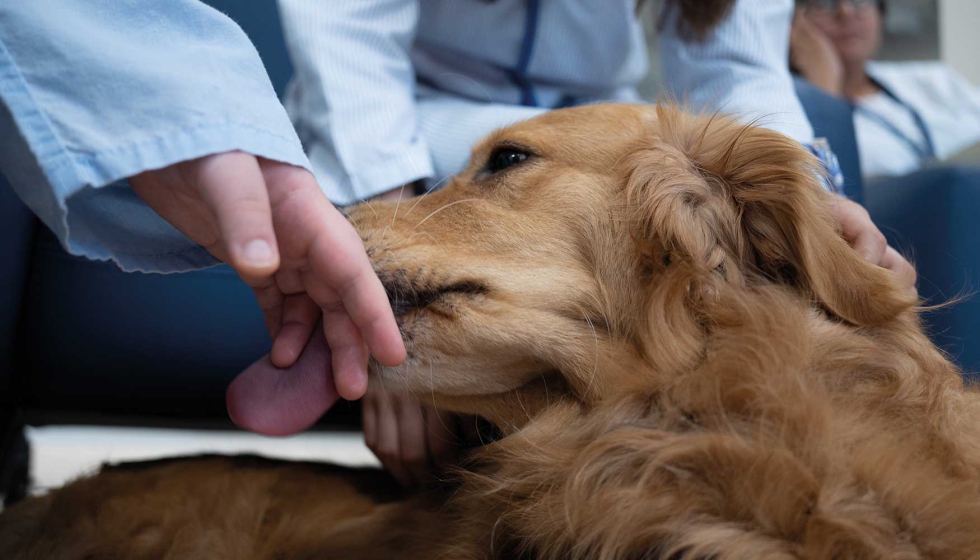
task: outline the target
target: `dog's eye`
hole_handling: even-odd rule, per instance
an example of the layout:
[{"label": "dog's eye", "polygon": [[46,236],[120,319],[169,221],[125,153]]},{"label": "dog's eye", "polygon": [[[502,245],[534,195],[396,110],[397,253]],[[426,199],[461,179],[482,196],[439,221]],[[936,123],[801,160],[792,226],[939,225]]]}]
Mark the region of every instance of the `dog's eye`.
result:
[{"label": "dog's eye", "polygon": [[527,152],[512,148],[499,148],[491,154],[488,162],[487,169],[491,174],[496,173],[517,165],[527,160],[529,155]]}]

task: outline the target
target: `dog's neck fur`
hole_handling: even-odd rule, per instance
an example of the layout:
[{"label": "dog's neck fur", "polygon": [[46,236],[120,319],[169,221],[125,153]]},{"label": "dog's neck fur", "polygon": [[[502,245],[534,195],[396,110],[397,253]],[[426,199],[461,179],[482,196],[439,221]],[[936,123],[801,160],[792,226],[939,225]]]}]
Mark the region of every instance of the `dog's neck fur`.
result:
[{"label": "dog's neck fur", "polygon": [[[832,477],[834,465],[803,454],[807,446],[867,449],[868,461],[899,464],[946,478],[962,492],[976,490],[978,450],[949,437],[944,420],[934,425],[914,425],[915,420],[959,388],[958,371],[924,338],[913,311],[879,328],[858,329],[804,304],[784,288],[743,292],[707,338],[702,361],[686,373],[668,380],[648,364],[646,376],[634,369],[619,390],[588,402],[569,389],[564,396],[543,398],[544,381],[514,392],[514,404],[496,407],[497,422],[511,428],[502,439],[476,451],[461,483],[467,488],[449,500],[450,518],[467,519],[465,539],[454,533],[446,558],[484,558],[489,549],[493,558],[704,558],[732,546],[758,547],[760,542],[738,545],[739,530],[729,535],[698,534],[699,519],[705,515],[736,523],[774,521],[772,540],[798,540],[800,535],[857,522],[852,515],[888,518],[890,505],[885,498],[868,498],[860,484],[846,487],[838,510],[821,503],[821,478]],[[894,433],[878,434],[882,441],[896,438],[932,448],[941,462],[916,459],[847,433],[849,424],[873,421],[852,412],[876,410],[875,415],[902,427]],[[865,535],[842,531],[833,538],[843,546],[869,551],[892,530],[883,525]],[[771,485],[797,487],[796,501],[779,499],[769,491]],[[614,379],[623,364],[606,363],[597,374]],[[714,481],[710,473],[729,473]],[[527,527],[539,528],[534,534],[522,532]]]}]

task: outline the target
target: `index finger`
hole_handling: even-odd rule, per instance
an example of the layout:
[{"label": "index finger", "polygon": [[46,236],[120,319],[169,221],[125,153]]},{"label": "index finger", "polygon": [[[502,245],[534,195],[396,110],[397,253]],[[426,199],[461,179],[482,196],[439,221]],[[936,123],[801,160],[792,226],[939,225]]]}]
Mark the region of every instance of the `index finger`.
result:
[{"label": "index finger", "polygon": [[895,249],[890,246],[886,250],[885,255],[881,263],[882,266],[896,275],[902,286],[911,293],[917,293],[916,289],[917,275],[915,269],[912,264]]},{"label": "index finger", "polygon": [[[346,219],[333,206],[328,206],[324,231],[312,244],[309,252],[310,266],[316,277],[333,288],[344,308],[360,332],[372,355],[383,364],[391,366],[400,364],[405,358],[405,348],[386,293],[382,284],[375,273],[365,252],[360,238]],[[319,302],[322,308],[338,302]]]},{"label": "index finger", "polygon": [[360,238],[351,225],[324,196],[312,174],[300,168],[264,161],[263,169],[270,192],[276,231],[279,237],[284,267],[294,266],[294,260],[309,268],[318,281],[323,283],[330,290],[311,290],[310,294],[321,308],[332,309],[341,305],[360,332],[370,351],[380,363],[391,366],[400,364],[405,358],[405,349],[384,288],[372,268]]},{"label": "index finger", "polygon": [[836,209],[843,236],[865,259],[874,264],[881,264],[888,246],[886,238],[875,225],[867,211],[861,205],[839,196],[837,201],[839,205]]}]

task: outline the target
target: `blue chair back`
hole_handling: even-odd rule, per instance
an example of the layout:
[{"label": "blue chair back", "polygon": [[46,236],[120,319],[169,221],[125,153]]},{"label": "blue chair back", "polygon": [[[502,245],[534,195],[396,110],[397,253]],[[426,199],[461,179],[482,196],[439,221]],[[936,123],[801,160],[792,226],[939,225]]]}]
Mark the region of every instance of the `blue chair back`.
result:
[{"label": "blue chair back", "polygon": [[287,83],[293,72],[292,67],[284,41],[276,0],[204,0],[205,3],[226,14],[242,28],[256,47],[265,65],[267,71],[278,95],[282,97]]},{"label": "blue chair back", "polygon": [[976,218],[980,207],[980,168],[960,167],[945,167],[924,170],[902,177],[871,181],[865,186],[865,204],[876,224],[882,229],[892,246],[912,258],[919,274],[918,291],[931,304],[941,304],[959,296],[966,299],[949,307],[927,314],[925,320],[932,339],[941,347],[971,376],[980,376],[980,288],[980,221]]},{"label": "blue chair back", "polygon": [[815,136],[826,138],[837,157],[844,176],[844,194],[860,203],[863,196],[863,187],[860,169],[860,162],[853,120],[853,109],[849,103],[826,93],[802,78],[795,78],[794,82],[796,93],[802,104],[805,112],[813,127]]}]

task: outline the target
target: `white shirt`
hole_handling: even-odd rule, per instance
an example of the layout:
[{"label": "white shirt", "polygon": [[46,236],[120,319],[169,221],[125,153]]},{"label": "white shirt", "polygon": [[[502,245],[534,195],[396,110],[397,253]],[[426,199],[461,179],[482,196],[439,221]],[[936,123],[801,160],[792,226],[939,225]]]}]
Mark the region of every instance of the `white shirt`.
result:
[{"label": "white shirt", "polygon": [[910,108],[882,92],[859,99],[855,105],[854,121],[860,159],[862,176],[867,177],[904,175],[921,167],[929,158],[929,141]]},{"label": "white shirt", "polygon": [[[558,106],[604,101],[640,101],[635,88],[647,73],[647,51],[634,0],[279,0],[285,35],[296,72],[285,104],[309,155],[319,182],[333,202],[345,205],[419,179],[428,179],[430,186],[465,166],[472,144],[495,128],[534,116]],[[785,133],[804,143],[812,141],[812,130],[797,99],[786,63],[793,0],[741,0],[704,43],[689,43],[677,35],[670,13],[660,39],[665,85],[675,98],[698,110],[731,112],[747,120],[763,116],[762,124]]]},{"label": "white shirt", "polygon": [[[927,147],[926,134],[933,145],[936,159],[943,160],[980,141],[980,89],[941,62],[873,62],[868,65],[868,74],[895,95],[899,101],[881,93],[858,100],[854,118],[863,177],[904,175],[921,167],[929,160],[924,160],[913,146]],[[915,113],[921,117],[924,129],[916,124]]]}]

